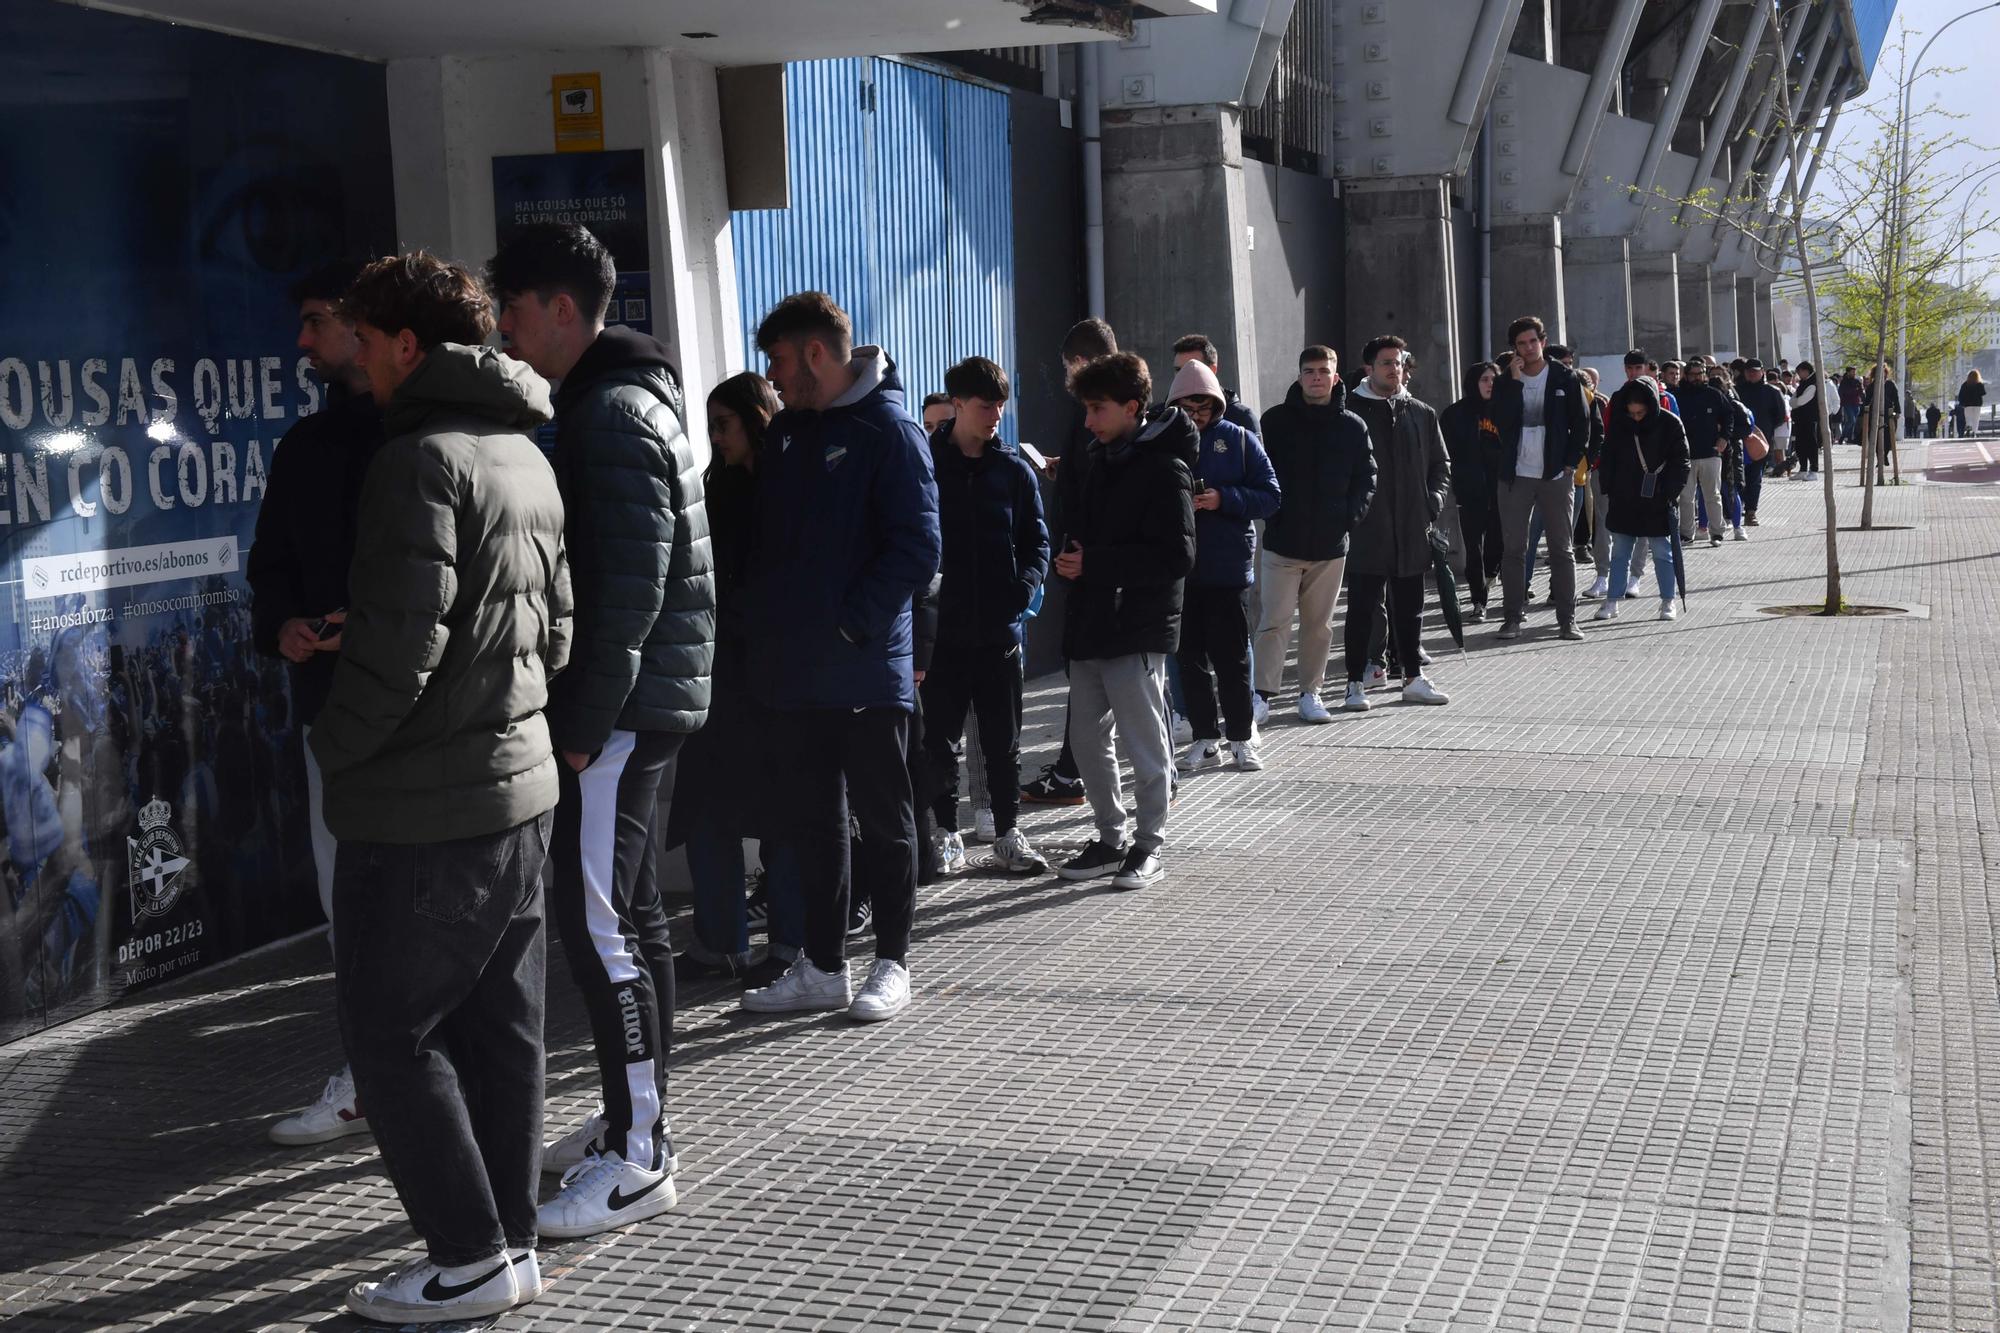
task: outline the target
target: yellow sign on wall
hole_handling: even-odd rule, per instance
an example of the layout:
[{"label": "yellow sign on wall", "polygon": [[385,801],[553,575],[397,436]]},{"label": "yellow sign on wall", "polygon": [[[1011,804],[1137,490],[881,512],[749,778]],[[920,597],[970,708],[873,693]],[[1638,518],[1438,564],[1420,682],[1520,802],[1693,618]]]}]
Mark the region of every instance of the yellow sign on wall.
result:
[{"label": "yellow sign on wall", "polygon": [[555,149],[559,152],[601,152],[604,147],[601,74],[596,72],[555,75],[552,80],[552,99]]}]

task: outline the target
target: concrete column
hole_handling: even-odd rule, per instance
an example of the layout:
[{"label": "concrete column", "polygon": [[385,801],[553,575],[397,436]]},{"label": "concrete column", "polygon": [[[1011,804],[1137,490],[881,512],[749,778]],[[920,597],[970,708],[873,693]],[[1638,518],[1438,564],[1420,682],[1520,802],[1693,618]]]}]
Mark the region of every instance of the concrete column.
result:
[{"label": "concrete column", "polygon": [[1759,278],[1753,284],[1753,299],[1759,331],[1758,355],[1770,359],[1774,365],[1778,354],[1776,344],[1776,326],[1772,280]]},{"label": "concrete column", "polygon": [[1738,321],[1736,275],[1728,272],[1711,271],[1709,287],[1711,299],[1711,342],[1706,351],[1720,360],[1728,361],[1738,354],[1740,329]]},{"label": "concrete column", "polygon": [[1744,357],[1760,356],[1764,345],[1763,330],[1759,324],[1754,279],[1749,276],[1738,275],[1736,284],[1737,354]]},{"label": "concrete column", "polygon": [[1495,328],[1489,332],[1494,350],[1506,350],[1506,329],[1514,319],[1526,315],[1539,316],[1547,326],[1550,341],[1568,342],[1563,269],[1563,244],[1560,220],[1551,214],[1496,222],[1492,231],[1492,299]]},{"label": "concrete column", "polygon": [[1630,257],[1634,345],[1646,351],[1656,360],[1680,359],[1682,354],[1680,290],[1677,255],[1634,251]]},{"label": "concrete column", "polygon": [[1344,188],[1346,232],[1346,345],[1340,349],[1344,367],[1357,363],[1365,341],[1381,333],[1395,333],[1409,341],[1429,402],[1449,401],[1455,394],[1462,361],[1458,344],[1458,298],[1447,181],[1440,176],[1346,181]]},{"label": "concrete column", "polygon": [[1105,113],[1102,124],[1105,232],[1118,240],[1105,248],[1106,315],[1122,348],[1140,353],[1152,369],[1158,394],[1163,396],[1172,373],[1171,343],[1182,333],[1206,333],[1218,347],[1225,383],[1254,388],[1259,375],[1238,112],[1232,107],[1208,104]]},{"label": "concrete column", "polygon": [[1571,347],[1583,358],[1619,357],[1634,344],[1634,307],[1627,238],[1621,237],[1572,237],[1563,248],[1564,301],[1569,316],[1565,334]]},{"label": "concrete column", "polygon": [[1708,265],[1679,261],[1677,265],[1677,277],[1680,337],[1680,356],[1673,359],[1684,359],[1691,354],[1711,352],[1714,343],[1712,287]]}]

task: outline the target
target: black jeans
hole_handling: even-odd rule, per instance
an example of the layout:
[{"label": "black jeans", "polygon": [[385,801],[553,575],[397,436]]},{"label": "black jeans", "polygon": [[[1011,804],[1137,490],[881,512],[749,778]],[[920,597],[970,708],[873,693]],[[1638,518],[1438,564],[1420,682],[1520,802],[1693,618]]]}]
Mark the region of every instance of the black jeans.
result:
[{"label": "black jeans", "polygon": [[[1181,687],[1195,740],[1213,740],[1225,734],[1231,742],[1248,742],[1254,733],[1249,638],[1249,589],[1201,587],[1191,583],[1185,589],[1178,657],[1181,674]],[[1218,701],[1222,720],[1218,723]]]},{"label": "black jeans", "polygon": [[950,644],[939,642],[921,689],[932,810],[938,827],[956,831],[959,795],[958,747],[971,711],[985,759],[988,789],[997,833],[1002,835],[1016,827],[1019,803],[1019,749],[1023,703],[1022,649],[1018,644]]},{"label": "black jeans", "polygon": [[1470,604],[1483,608],[1487,602],[1489,585],[1497,575],[1503,553],[1501,526],[1490,498],[1485,504],[1459,506],[1462,533],[1466,550],[1465,576]]},{"label": "black jeans", "polygon": [[1356,573],[1350,568],[1347,575],[1348,601],[1344,631],[1345,663],[1349,683],[1359,682],[1365,672],[1374,622],[1386,595],[1391,633],[1395,654],[1400,660],[1406,681],[1422,672],[1417,655],[1421,634],[1421,614],[1424,598],[1423,574],[1400,577]]},{"label": "black jeans", "polygon": [[583,996],[600,1071],[605,1119],[604,1148],[652,1170],[664,1151],[665,1117],[663,1089],[671,1053],[676,983],[665,908],[658,882],[657,816],[661,786],[671,783],[674,763],[686,737],[675,733],[618,731],[580,775],[559,760],[560,800],[554,815],[552,910],[572,976]]},{"label": "black jeans", "polygon": [[444,1267],[471,1264],[534,1241],[543,1120],[545,963],[541,876],[551,837],[551,817],[546,814],[499,833],[418,846],[342,841],[336,859],[334,894],[337,1004],[343,1041],[385,1168],[431,1260]]},{"label": "black jeans", "polygon": [[844,966],[851,855],[850,811],[869,849],[866,859],[879,958],[906,961],[912,925],[917,867],[915,808],[906,752],[911,714],[891,706],[862,709],[774,710],[770,717],[769,750],[777,780],[776,811],[798,856],[805,911],[806,954],[819,969],[836,972]]}]

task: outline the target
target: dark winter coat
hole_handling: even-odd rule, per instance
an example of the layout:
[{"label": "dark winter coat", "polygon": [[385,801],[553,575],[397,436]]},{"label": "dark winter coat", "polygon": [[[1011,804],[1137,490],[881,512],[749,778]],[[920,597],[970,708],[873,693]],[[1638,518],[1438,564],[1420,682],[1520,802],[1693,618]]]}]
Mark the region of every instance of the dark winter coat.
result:
[{"label": "dark winter coat", "polygon": [[1975,381],[1968,379],[1959,386],[1955,400],[1961,408],[1969,410],[1979,410],[1984,408],[1987,387],[1984,381]]},{"label": "dark winter coat", "polygon": [[1463,396],[1440,413],[1440,427],[1447,447],[1454,496],[1459,506],[1484,512],[1494,500],[1498,469],[1501,465],[1500,435],[1494,401],[1480,397],[1477,374],[1469,374],[1462,385]]},{"label": "dark winter coat", "polygon": [[563,546],[564,516],[558,481],[530,433],[551,417],[547,385],[531,370],[491,349],[441,344],[397,388],[383,415],[387,439],[364,483],[347,621],[331,692],[310,740],[324,777],[325,823],[343,841],[426,844],[501,832],[551,810],[557,799],[556,762],[544,716],[549,680],[567,662],[572,602]]},{"label": "dark winter coat", "polygon": [[673,791],[663,848],[669,850],[684,844],[693,829],[707,825],[743,837],[759,835],[766,775],[761,764],[762,737],[751,695],[744,600],[755,502],[756,474],[748,468],[715,465],[704,481],[704,511],[708,522],[717,609],[710,712],[702,728],[688,737],[676,759]]},{"label": "dark winter coat", "polygon": [[1236,390],[1232,388],[1225,388],[1225,408],[1222,419],[1238,426],[1253,437],[1260,436],[1260,423],[1255,413],[1245,404]]},{"label": "dark winter coat", "polygon": [[1254,521],[1271,515],[1281,504],[1281,489],[1271,464],[1256,434],[1244,431],[1226,419],[1218,419],[1200,434],[1200,454],[1193,473],[1197,480],[1220,497],[1220,509],[1194,511],[1197,539],[1196,562],[1188,581],[1196,586],[1229,589],[1247,588],[1254,579],[1256,540]]},{"label": "dark winter coat", "polygon": [[1691,460],[1700,460],[1719,457],[1728,444],[1742,441],[1747,435],[1747,412],[1739,411],[1739,405],[1712,383],[1693,384],[1684,380],[1676,394],[1679,407],[1679,416],[1685,428]]},{"label": "dark winter coat", "polygon": [[[1553,479],[1572,472],[1585,454],[1589,436],[1587,395],[1578,375],[1560,362],[1548,361],[1543,409],[1544,423],[1543,480]],[[1500,480],[1510,480],[1517,476],[1525,409],[1524,391],[1520,380],[1504,374],[1496,380],[1494,395],[1495,418],[1500,436]]]},{"label": "dark winter coat", "polygon": [[1367,424],[1377,465],[1377,490],[1366,515],[1353,532],[1347,567],[1350,573],[1405,578],[1431,569],[1434,555],[1429,536],[1431,526],[1440,516],[1451,485],[1451,467],[1436,412],[1428,405],[1404,393],[1391,401],[1367,396],[1364,388],[1349,397],[1354,411]]},{"label": "dark winter coat", "polygon": [[1063,650],[1069,660],[1095,660],[1144,653],[1172,653],[1178,649],[1185,580],[1195,563],[1196,538],[1190,465],[1198,451],[1199,437],[1186,413],[1171,407],[1154,416],[1133,435],[1108,446],[1094,442],[1082,458],[1066,458],[1059,473],[1069,525],[1066,537],[1083,551],[1082,573],[1066,597]]},{"label": "dark winter coat", "polygon": [[748,597],[753,689],[760,703],[776,709],[914,708],[912,598],[934,579],[941,559],[936,490],[926,437],[905,409],[905,395],[893,363],[877,346],[858,348],[852,365],[857,379],[847,392],[824,410],[783,410],[770,424],[760,465],[751,584]]},{"label": "dark winter coat", "polygon": [[[1685,427],[1680,420],[1663,409],[1652,386],[1642,379],[1625,383],[1611,398],[1609,423],[1599,481],[1608,502],[1605,524],[1611,532],[1641,537],[1666,537],[1678,522],[1678,499],[1691,473]],[[1626,408],[1634,401],[1646,404],[1649,414],[1643,424],[1632,421]],[[1642,496],[1644,477],[1649,471],[1655,478],[1652,496]]]},{"label": "dark winter coat", "polygon": [[1048,573],[1049,547],[1037,476],[1015,447],[994,439],[977,458],[968,457],[951,439],[953,422],[946,420],[932,436],[929,445],[937,488],[942,580],[937,599],[937,635],[952,644],[1019,644],[1025,611]]},{"label": "dark winter coat", "polygon": [[1767,380],[1752,384],[1746,379],[1738,385],[1738,396],[1751,413],[1758,429],[1767,439],[1775,441],[1775,434],[1778,428],[1789,420],[1789,407],[1784,392]]},{"label": "dark winter coat", "polygon": [[[362,486],[369,466],[384,440],[381,412],[370,397],[329,386],[324,407],[293,424],[276,448],[244,572],[252,594],[253,648],[267,656],[277,656],[282,625],[294,618],[314,619],[346,607]],[[315,720],[330,690],[339,655],[318,651],[301,664],[287,663],[294,720],[307,725]]]},{"label": "dark winter coat", "polygon": [[1277,512],[1266,520],[1263,548],[1291,560],[1326,561],[1347,555],[1350,533],[1366,514],[1376,490],[1376,466],[1365,423],[1349,409],[1347,388],[1336,380],[1328,405],[1310,405],[1296,382],[1288,392],[1285,402],[1267,411],[1262,418],[1262,441],[1282,494]]},{"label": "dark winter coat", "polygon": [[684,430],[682,391],[662,343],[628,328],[606,328],[567,374],[555,395],[558,434],[553,461],[566,509],[565,543],[576,606],[569,668],[551,686],[547,716],[553,741],[560,751],[594,753],[617,730],[686,733],[699,729],[710,707],[716,604],[702,474],[709,459]]},{"label": "dark winter coat", "polygon": [[1862,405],[1867,395],[1867,388],[1859,375],[1843,375],[1838,384],[1838,394],[1839,402],[1842,407],[1858,407]]}]

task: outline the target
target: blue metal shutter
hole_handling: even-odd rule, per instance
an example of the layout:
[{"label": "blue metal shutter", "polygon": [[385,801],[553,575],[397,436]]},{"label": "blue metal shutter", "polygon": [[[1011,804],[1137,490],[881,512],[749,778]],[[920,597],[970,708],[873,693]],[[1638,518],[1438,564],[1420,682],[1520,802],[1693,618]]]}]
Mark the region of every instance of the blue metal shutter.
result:
[{"label": "blue metal shutter", "polygon": [[[913,415],[925,394],[942,388],[944,370],[964,356],[984,354],[1014,373],[1012,213],[1007,95],[885,58],[792,63],[786,70],[791,208],[736,212],[732,222],[746,366],[763,369],[753,334],[765,311],[789,293],[817,288],[834,297],[853,318],[857,342],[882,344],[898,365]],[[1011,413],[1002,426],[1005,439],[1017,440]]]}]

